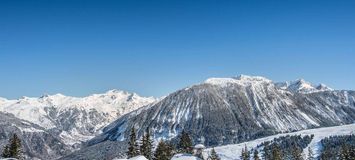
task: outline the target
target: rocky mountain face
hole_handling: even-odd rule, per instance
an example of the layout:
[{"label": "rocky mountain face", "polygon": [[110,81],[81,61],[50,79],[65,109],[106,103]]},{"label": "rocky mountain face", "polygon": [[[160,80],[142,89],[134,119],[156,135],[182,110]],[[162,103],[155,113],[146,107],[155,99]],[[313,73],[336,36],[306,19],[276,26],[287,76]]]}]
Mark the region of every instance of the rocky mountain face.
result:
[{"label": "rocky mountain face", "polygon": [[288,132],[310,128],[339,125],[351,123],[355,121],[355,91],[335,91],[323,85],[321,87],[316,87],[302,80],[295,83],[275,83],[270,80],[263,77],[240,76],[232,78],[211,78],[202,83],[175,92],[156,103],[139,109],[123,116],[103,129],[103,133],[89,141],[86,145],[91,146],[107,141],[125,141],[129,135],[130,128],[135,127],[141,136],[146,128],[150,129],[155,140],[164,139],[169,139],[173,140],[184,129],[190,133],[196,143],[202,143],[208,146],[236,143],[282,132]]},{"label": "rocky mountain face", "polygon": [[0,99],[0,112],[13,114],[17,118],[28,121],[41,127],[48,132],[55,136],[60,137],[61,141],[68,145],[76,146],[100,133],[100,129],[116,119],[123,115],[155,101],[155,99],[142,97],[136,94],[117,90],[112,90],[102,94],[96,94],[86,97],[81,98],[65,96],[60,94],[52,95],[46,95],[39,98],[33,98],[25,97],[15,100]]},{"label": "rocky mountain face", "polygon": [[55,159],[60,157],[63,155],[70,153],[72,148],[63,143],[60,138],[50,133],[44,128],[30,122],[17,118],[11,114],[0,113],[0,150],[2,151],[3,147],[7,144],[10,138],[13,134],[17,134],[21,140],[23,153],[25,159]]}]

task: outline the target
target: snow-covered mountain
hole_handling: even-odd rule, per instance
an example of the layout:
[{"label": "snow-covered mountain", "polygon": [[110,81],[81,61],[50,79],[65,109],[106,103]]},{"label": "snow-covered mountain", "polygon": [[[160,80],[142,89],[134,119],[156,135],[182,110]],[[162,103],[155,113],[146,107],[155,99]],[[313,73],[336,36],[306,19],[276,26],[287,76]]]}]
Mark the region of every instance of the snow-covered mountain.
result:
[{"label": "snow-covered mountain", "polygon": [[29,159],[54,159],[58,158],[63,155],[70,153],[72,148],[63,143],[58,136],[54,135],[49,132],[44,128],[30,122],[17,118],[11,114],[1,113],[0,111],[0,149],[2,149],[8,142],[10,138],[15,132],[21,140],[22,146],[23,146],[22,151],[23,149],[24,158]]},{"label": "snow-covered mountain", "polygon": [[140,96],[136,94],[118,90],[111,90],[103,94],[96,94],[86,97],[81,98],[75,97],[65,96],[61,94],[51,95],[47,95],[37,98],[24,97],[16,100],[9,100],[2,98],[0,100],[0,112],[10,113],[18,118],[29,121],[42,127],[53,134],[58,135],[66,144],[71,145],[85,141],[91,138],[99,132],[101,128],[123,115],[155,101],[155,99],[151,97],[148,98]]},{"label": "snow-covered mountain", "polygon": [[283,82],[275,83],[275,85],[283,89],[284,89],[288,90],[292,92],[305,93],[309,93],[327,91],[333,91],[333,89],[329,87],[324,84],[314,85],[309,82],[308,82],[303,79],[297,79],[299,80]]},{"label": "snow-covered mountain", "polygon": [[109,125],[104,129],[102,134],[89,141],[87,145],[94,145],[108,140],[115,141],[123,141],[128,137],[130,128],[135,127],[141,136],[146,128],[150,128],[154,139],[174,139],[184,129],[190,133],[196,143],[202,143],[208,146],[212,146],[224,144],[232,144],[282,132],[287,132],[317,127],[321,127],[339,125],[351,123],[355,121],[355,91],[347,91],[319,90],[312,92],[302,92],[306,89],[313,89],[310,84],[303,81],[290,84],[285,88],[264,77],[241,76],[230,78],[211,78],[202,83],[174,92],[153,105],[142,108],[125,115]]}]

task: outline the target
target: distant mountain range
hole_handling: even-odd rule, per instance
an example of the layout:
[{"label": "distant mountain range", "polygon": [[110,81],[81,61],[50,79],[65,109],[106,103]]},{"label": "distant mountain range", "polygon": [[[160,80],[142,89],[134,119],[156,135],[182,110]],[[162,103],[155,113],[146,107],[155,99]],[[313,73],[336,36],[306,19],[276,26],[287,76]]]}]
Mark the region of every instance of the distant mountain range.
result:
[{"label": "distant mountain range", "polygon": [[[60,94],[35,98],[26,97],[16,100],[0,99],[0,112],[10,113],[19,119],[25,120],[39,126],[52,135],[56,137],[66,146],[82,149],[70,155],[68,159],[79,158],[72,155],[80,152],[80,158],[84,156],[102,158],[107,158],[107,153],[117,153],[120,157],[124,151],[109,151],[116,148],[117,144],[124,144],[132,127],[136,128],[140,137],[146,128],[150,129],[155,140],[163,139],[175,141],[176,137],[184,129],[191,134],[195,143],[202,143],[208,146],[215,146],[225,144],[233,144],[283,132],[287,132],[312,128],[348,124],[355,121],[355,91],[334,90],[323,84],[314,85],[301,79],[294,81],[277,83],[263,77],[241,75],[237,77],[227,78],[211,78],[199,84],[179,90],[160,99],[141,97],[136,94],[115,90],[82,98],[68,97]],[[80,147],[80,143],[85,141],[84,146]],[[106,150],[97,151],[101,148]]]},{"label": "distant mountain range", "polygon": [[333,126],[352,123],[355,121],[355,91],[339,91],[331,89],[324,85],[314,86],[303,80],[299,80],[291,82],[275,83],[267,78],[247,76],[242,75],[234,78],[211,78],[202,83],[176,91],[158,102],[144,107],[123,116],[104,128],[102,134],[88,141],[88,146],[92,146],[107,141],[125,141],[129,135],[129,131],[133,127],[137,129],[140,137],[146,128],[150,129],[155,140],[163,139],[174,141],[176,137],[184,129],[190,133],[193,138],[195,143],[202,143],[208,146],[213,146],[237,143],[279,133],[329,126]]},{"label": "distant mountain range", "polygon": [[[9,100],[2,98],[0,100],[0,112],[14,115],[12,119],[22,120],[30,123],[23,132],[31,131],[32,135],[37,132],[46,133],[56,138],[62,146],[72,150],[80,147],[81,143],[87,141],[100,133],[102,128],[111,122],[123,115],[155,101],[156,99],[149,97],[141,97],[134,93],[130,93],[123,91],[115,90],[111,90],[103,94],[96,94],[86,97],[81,98],[65,96],[60,94],[52,95],[47,95],[37,98],[24,97],[16,100]],[[3,133],[10,134],[13,130],[4,130],[7,128],[3,128]],[[32,154],[43,154],[36,151],[31,149]],[[0,140],[7,139],[9,135],[0,138]],[[43,149],[53,150],[51,147],[44,147]],[[41,144],[44,143],[53,143],[42,140]],[[27,144],[27,140],[25,145],[30,146],[34,144]],[[58,156],[62,154],[54,154]],[[12,121],[7,122],[12,124]],[[49,144],[42,144],[47,146]],[[4,121],[9,118],[3,119]],[[37,144],[37,142],[32,143]]]}]

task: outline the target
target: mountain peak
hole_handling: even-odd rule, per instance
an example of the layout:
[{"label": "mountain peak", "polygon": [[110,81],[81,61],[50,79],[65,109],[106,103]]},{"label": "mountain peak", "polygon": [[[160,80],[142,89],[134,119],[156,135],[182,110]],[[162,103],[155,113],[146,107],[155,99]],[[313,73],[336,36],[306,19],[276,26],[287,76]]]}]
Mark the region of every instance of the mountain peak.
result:
[{"label": "mountain peak", "polygon": [[264,77],[260,76],[253,76],[245,75],[241,74],[241,75],[235,77],[234,79],[236,79],[242,81],[263,81],[270,82],[272,81]]},{"label": "mountain peak", "polygon": [[311,93],[316,92],[334,90],[329,87],[323,84],[316,86],[309,82],[303,79],[296,79],[298,80],[282,82],[278,83],[275,83],[275,85],[282,89],[284,89],[288,90],[292,92],[303,93]]},{"label": "mountain peak", "polygon": [[231,84],[235,84],[243,86],[257,85],[266,84],[273,84],[279,88],[290,91],[290,92],[299,93],[309,93],[325,91],[332,91],[333,89],[329,87],[324,84],[314,85],[311,83],[301,78],[293,81],[289,81],[283,82],[273,83],[273,81],[267,78],[260,76],[255,76],[243,75],[243,74],[238,76],[230,78],[210,78],[204,81],[204,83],[225,87]]},{"label": "mountain peak", "polygon": [[211,78],[207,79],[204,83],[215,85],[222,85],[222,86],[230,84],[237,84],[245,86],[245,85],[249,85],[263,83],[271,83],[272,81],[264,77],[258,76],[238,75],[240,76],[238,76],[230,78]]},{"label": "mountain peak", "polygon": [[333,89],[324,84],[320,83],[322,84],[320,84],[315,88],[321,91],[332,91]]},{"label": "mountain peak", "polygon": [[59,98],[68,97],[62,94],[58,93],[57,94],[51,95],[47,94],[43,94],[43,95],[39,97],[40,99],[49,98]]},{"label": "mountain peak", "polygon": [[116,89],[111,89],[113,90],[109,90],[105,93],[109,94],[113,94],[122,93],[128,94],[128,92]]}]

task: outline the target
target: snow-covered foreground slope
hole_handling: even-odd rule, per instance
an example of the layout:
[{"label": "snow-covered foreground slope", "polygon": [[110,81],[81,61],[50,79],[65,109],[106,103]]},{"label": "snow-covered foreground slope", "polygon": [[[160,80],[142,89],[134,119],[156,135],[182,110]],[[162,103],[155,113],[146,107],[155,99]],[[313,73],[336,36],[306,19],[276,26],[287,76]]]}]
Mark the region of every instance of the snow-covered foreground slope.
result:
[{"label": "snow-covered foreground slope", "polygon": [[103,94],[96,94],[86,97],[81,98],[66,96],[60,94],[52,95],[47,95],[37,98],[24,97],[16,100],[9,100],[2,98],[0,100],[0,112],[10,113],[14,115],[18,118],[26,120],[38,125],[55,134],[59,135],[66,144],[72,145],[89,139],[96,135],[101,128],[123,115],[155,101],[154,98],[141,97],[134,93],[130,93],[123,91],[115,90],[111,90]]},{"label": "snow-covered foreground slope", "polygon": [[143,156],[135,156],[137,157],[133,157],[128,159],[122,159],[116,158],[112,160],[149,160]]},{"label": "snow-covered foreground slope", "polygon": [[[201,159],[189,154],[178,154],[174,155],[171,159],[172,160],[201,160]],[[138,157],[134,157],[127,159],[122,159],[116,158],[112,160],[149,160],[143,156],[136,156]]]},{"label": "snow-covered foreground slope", "polygon": [[[309,145],[305,150],[304,148],[304,155],[307,155],[308,149],[308,147],[312,147],[311,148],[317,157],[318,156],[320,152],[321,146],[320,141],[325,138],[330,136],[339,135],[346,135],[355,134],[355,124],[349,124],[351,125],[346,125],[333,127],[329,127],[314,129],[304,130],[296,132],[291,133],[279,134],[246,142],[244,143],[230,145],[220,146],[214,148],[222,160],[234,160],[241,159],[238,157],[240,157],[242,150],[245,146],[246,145],[249,149],[254,148],[255,148],[260,144],[263,142],[270,141],[274,139],[282,136],[291,135],[314,135],[314,137]],[[211,150],[211,148],[204,151],[204,154],[207,158],[207,156]]]},{"label": "snow-covered foreground slope", "polygon": [[171,159],[172,160],[201,160],[201,159],[192,155],[188,154],[178,154],[174,155]]}]

